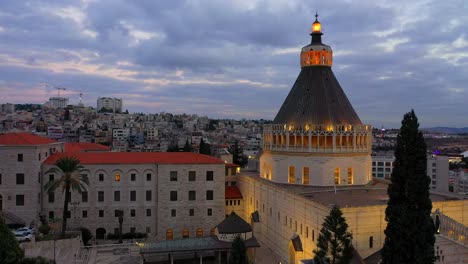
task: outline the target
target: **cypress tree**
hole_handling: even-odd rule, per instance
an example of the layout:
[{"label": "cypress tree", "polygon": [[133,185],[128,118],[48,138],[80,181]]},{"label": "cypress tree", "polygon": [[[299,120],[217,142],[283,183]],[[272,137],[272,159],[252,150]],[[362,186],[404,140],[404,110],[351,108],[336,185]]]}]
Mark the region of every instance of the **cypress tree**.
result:
[{"label": "cypress tree", "polygon": [[240,236],[237,236],[232,243],[231,253],[229,259],[229,263],[234,264],[245,264],[249,263],[247,261],[246,248],[244,243]]},{"label": "cypress tree", "polygon": [[187,138],[184,146],[183,149],[184,152],[192,152],[192,147]]},{"label": "cypress tree", "polygon": [[317,263],[324,264],[345,264],[350,263],[353,256],[352,251],[352,234],[347,230],[348,226],[341,210],[336,204],[331,209],[329,214],[325,219],[317,241],[317,248],[313,251],[315,255],[314,259]]},{"label": "cypress tree", "polygon": [[382,251],[382,260],[384,264],[427,264],[434,263],[434,248],[435,236],[434,238],[435,227],[431,217],[432,204],[429,195],[429,189],[430,179],[427,175],[427,168],[426,145],[422,134],[419,130],[419,125],[418,120],[413,110],[404,115],[401,128],[397,137],[397,141],[394,166],[391,176],[391,182],[388,188],[389,201],[386,210],[386,216],[387,226],[385,230],[386,237]]}]

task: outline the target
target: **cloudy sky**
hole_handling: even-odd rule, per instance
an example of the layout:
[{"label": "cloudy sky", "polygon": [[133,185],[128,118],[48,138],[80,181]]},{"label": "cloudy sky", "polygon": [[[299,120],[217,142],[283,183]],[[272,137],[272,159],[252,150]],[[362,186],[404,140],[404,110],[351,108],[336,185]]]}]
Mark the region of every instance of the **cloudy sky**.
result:
[{"label": "cloudy sky", "polygon": [[65,87],[71,103],[77,103],[81,91],[85,105],[95,106],[99,96],[121,97],[124,101],[124,107],[131,112],[154,112],[194,113],[216,118],[273,119],[300,71],[299,60],[300,48],[310,42],[310,29],[317,9],[322,23],[323,42],[331,45],[334,51],[334,72],[363,122],[377,126],[397,127],[404,113],[414,107],[422,126],[468,126],[468,0],[439,1],[425,0],[340,0],[328,1],[290,0],[259,1],[255,0],[169,1],[137,0],[65,0],[33,1],[1,0],[0,5],[0,103],[42,103],[57,95],[56,86]]}]

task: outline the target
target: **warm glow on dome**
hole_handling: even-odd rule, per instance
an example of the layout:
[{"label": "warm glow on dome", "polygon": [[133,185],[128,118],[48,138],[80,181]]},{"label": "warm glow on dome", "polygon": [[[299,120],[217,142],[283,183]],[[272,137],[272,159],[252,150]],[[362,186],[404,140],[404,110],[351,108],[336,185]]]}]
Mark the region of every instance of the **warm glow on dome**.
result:
[{"label": "warm glow on dome", "polygon": [[320,22],[317,21],[313,23],[312,27],[312,31],[315,32],[321,32],[321,26]]}]

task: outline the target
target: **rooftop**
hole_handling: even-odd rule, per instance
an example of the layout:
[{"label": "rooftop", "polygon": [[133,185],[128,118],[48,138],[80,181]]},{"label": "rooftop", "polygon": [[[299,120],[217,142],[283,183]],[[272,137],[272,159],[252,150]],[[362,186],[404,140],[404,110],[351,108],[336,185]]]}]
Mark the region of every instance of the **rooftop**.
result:
[{"label": "rooftop", "polygon": [[[388,180],[378,179],[374,179],[366,185],[356,185],[348,186],[340,185],[336,186],[336,192],[334,186],[313,186],[297,184],[292,184],[276,183],[260,177],[259,176],[258,172],[244,172],[238,175],[242,178],[246,176],[268,185],[279,187],[290,193],[296,194],[308,199],[312,200],[325,206],[336,204],[342,207],[373,206],[386,205],[388,201],[387,189],[389,182]],[[453,200],[459,200],[459,198],[454,195],[431,192],[430,197],[433,202]]]},{"label": "rooftop", "polygon": [[70,143],[65,143],[65,151],[68,152],[78,152],[97,151],[110,151],[110,147],[95,143],[77,142],[68,142]]},{"label": "rooftop", "polygon": [[225,164],[221,159],[215,157],[189,152],[76,152],[70,153],[67,152],[63,153],[55,153],[46,160],[45,164],[53,165],[60,157],[69,156],[73,156],[80,160],[80,163],[85,165],[88,164]]},{"label": "rooftop", "polygon": [[15,145],[19,146],[24,145],[41,145],[54,143],[58,143],[58,142],[45,137],[38,136],[33,134],[21,132],[22,133],[14,133],[0,134],[0,146],[3,145]]},{"label": "rooftop", "polygon": [[249,224],[234,212],[233,211],[230,215],[219,224],[217,226],[218,232],[221,234],[234,234],[251,232],[253,230],[252,229]]},{"label": "rooftop", "polygon": [[243,197],[240,191],[237,186],[226,186],[225,189],[225,198],[228,199],[236,199],[243,198]]}]

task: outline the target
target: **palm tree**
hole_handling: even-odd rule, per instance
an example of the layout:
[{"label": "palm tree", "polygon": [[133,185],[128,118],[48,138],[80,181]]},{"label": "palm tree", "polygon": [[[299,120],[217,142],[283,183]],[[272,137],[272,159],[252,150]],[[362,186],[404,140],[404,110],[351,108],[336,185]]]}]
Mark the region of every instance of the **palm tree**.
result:
[{"label": "palm tree", "polygon": [[62,218],[62,232],[61,234],[64,238],[66,228],[68,207],[71,197],[70,188],[72,191],[76,191],[81,194],[82,192],[86,190],[85,185],[89,185],[89,181],[87,175],[79,174],[83,167],[79,165],[80,161],[75,157],[69,156],[65,156],[58,159],[55,163],[55,167],[50,169],[45,173],[55,173],[62,176],[58,179],[51,180],[45,184],[44,188],[47,193],[53,192],[60,187],[65,194],[63,215]]}]

